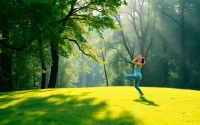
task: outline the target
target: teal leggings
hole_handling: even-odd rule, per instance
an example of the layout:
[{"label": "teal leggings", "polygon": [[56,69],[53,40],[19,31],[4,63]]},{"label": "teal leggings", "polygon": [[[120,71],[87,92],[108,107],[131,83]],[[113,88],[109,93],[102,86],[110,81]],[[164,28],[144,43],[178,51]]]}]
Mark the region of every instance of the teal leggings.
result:
[{"label": "teal leggings", "polygon": [[126,78],[130,80],[131,82],[135,81],[135,87],[138,91],[140,94],[144,94],[143,93],[139,87],[139,83],[141,79],[141,76],[133,75],[135,74],[129,74],[131,75],[126,75]]}]

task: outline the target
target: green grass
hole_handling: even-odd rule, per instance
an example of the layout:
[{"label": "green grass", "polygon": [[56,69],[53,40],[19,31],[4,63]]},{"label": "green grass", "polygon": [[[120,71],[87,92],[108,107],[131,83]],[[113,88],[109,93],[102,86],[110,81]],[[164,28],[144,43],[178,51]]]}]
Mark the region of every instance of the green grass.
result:
[{"label": "green grass", "polygon": [[80,88],[33,90],[29,91],[21,91],[5,93],[0,93],[0,125],[132,125],[136,124],[137,125],[200,125],[200,91],[163,88],[157,88],[141,87],[145,94],[145,98],[140,98],[134,87],[98,87],[94,88]]}]

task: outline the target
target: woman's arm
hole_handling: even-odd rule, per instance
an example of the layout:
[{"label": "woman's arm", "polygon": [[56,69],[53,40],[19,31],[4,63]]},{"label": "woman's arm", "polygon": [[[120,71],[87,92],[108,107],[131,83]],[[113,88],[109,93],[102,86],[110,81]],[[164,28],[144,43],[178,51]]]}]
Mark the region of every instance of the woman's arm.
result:
[{"label": "woman's arm", "polygon": [[140,56],[139,54],[137,58],[136,56],[136,58],[132,60],[132,64],[137,65],[140,67],[140,64],[137,62],[136,61],[141,55],[142,57],[141,53]]},{"label": "woman's arm", "polygon": [[139,58],[137,56],[136,58],[132,60],[132,64],[136,65],[138,63],[135,61]]}]

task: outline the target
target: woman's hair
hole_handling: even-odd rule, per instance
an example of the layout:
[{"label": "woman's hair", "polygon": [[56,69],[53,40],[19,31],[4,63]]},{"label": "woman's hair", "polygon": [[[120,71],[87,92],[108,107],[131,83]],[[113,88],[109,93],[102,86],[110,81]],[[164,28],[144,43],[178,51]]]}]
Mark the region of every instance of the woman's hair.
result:
[{"label": "woman's hair", "polygon": [[144,65],[145,64],[145,60],[143,56],[142,59],[141,63]]}]

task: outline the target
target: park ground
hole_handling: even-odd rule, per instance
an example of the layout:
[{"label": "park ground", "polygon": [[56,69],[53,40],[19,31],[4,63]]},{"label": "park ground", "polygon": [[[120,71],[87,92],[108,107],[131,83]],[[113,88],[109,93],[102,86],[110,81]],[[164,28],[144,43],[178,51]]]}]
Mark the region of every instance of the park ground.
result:
[{"label": "park ground", "polygon": [[141,87],[145,95],[144,97],[140,98],[138,93],[134,87],[130,86],[126,86],[124,87],[104,87],[82,88],[62,88],[38,90],[21,91],[0,93],[0,125],[200,125],[200,91],[167,88],[145,87]]}]

